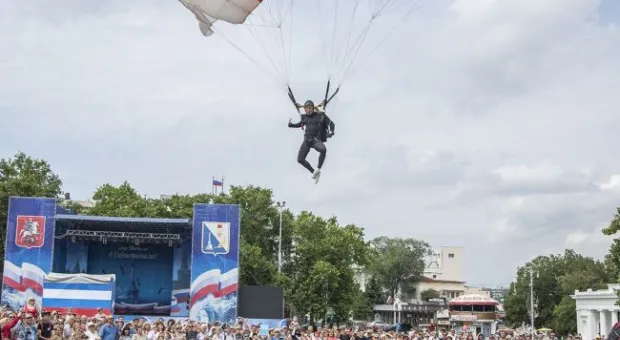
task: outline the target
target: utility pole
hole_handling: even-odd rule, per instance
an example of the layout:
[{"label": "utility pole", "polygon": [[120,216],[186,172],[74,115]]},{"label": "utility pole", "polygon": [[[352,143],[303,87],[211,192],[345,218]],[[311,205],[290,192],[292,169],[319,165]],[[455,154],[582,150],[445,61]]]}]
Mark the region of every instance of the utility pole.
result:
[{"label": "utility pole", "polygon": [[282,261],[282,240],[283,218],[283,209],[284,209],[286,205],[286,201],[282,201],[284,202],[277,202],[276,204],[278,208],[279,212],[279,229],[278,250],[278,260],[277,265],[278,273],[281,273]]},{"label": "utility pole", "polygon": [[530,268],[530,312],[531,330],[531,334],[533,340],[534,338],[535,333],[534,319],[535,321],[534,292],[534,272],[532,268]]}]

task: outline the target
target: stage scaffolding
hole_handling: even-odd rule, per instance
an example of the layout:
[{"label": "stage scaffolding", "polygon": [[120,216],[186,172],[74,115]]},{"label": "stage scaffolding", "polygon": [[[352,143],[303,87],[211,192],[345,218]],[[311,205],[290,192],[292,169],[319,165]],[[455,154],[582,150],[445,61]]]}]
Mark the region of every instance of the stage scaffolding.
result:
[{"label": "stage scaffolding", "polygon": [[136,244],[145,243],[166,243],[170,246],[181,243],[181,234],[163,233],[149,233],[131,232],[84,230],[67,229],[65,234],[57,238],[71,237],[72,242],[75,242],[77,238],[91,240],[100,240],[103,244],[107,244],[108,240],[127,242],[132,242]]}]

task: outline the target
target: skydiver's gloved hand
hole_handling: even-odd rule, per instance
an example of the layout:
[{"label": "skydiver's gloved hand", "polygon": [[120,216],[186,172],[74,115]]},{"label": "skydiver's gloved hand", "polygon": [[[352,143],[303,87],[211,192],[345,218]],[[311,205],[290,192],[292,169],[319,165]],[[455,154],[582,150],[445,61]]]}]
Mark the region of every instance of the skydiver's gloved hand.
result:
[{"label": "skydiver's gloved hand", "polygon": [[333,137],[335,133],[333,132],[329,132],[327,136],[327,138],[329,138]]}]

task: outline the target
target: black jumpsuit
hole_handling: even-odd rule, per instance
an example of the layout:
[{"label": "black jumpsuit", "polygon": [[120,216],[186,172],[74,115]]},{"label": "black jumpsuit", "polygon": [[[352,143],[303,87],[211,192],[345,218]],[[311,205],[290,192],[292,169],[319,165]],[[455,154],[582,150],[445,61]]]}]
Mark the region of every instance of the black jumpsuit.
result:
[{"label": "black jumpsuit", "polygon": [[319,154],[318,168],[321,169],[326,157],[326,148],[324,143],[327,139],[327,134],[328,128],[331,133],[333,133],[335,129],[335,124],[325,113],[314,113],[309,115],[302,115],[299,123],[289,123],[288,127],[295,128],[305,127],[304,134],[304,139],[299,149],[297,161],[309,171],[314,174],[314,169],[306,159],[307,156],[311,148],[314,148]]}]

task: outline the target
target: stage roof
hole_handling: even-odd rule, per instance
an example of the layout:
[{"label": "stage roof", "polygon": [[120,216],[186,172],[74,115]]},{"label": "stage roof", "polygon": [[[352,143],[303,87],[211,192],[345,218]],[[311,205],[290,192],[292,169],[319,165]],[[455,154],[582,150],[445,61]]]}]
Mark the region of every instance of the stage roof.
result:
[{"label": "stage roof", "polygon": [[187,227],[191,226],[191,219],[150,218],[120,217],[98,216],[78,215],[60,214],[56,214],[55,217],[56,221],[63,221],[87,224],[89,226],[109,226],[130,225],[148,227]]}]

